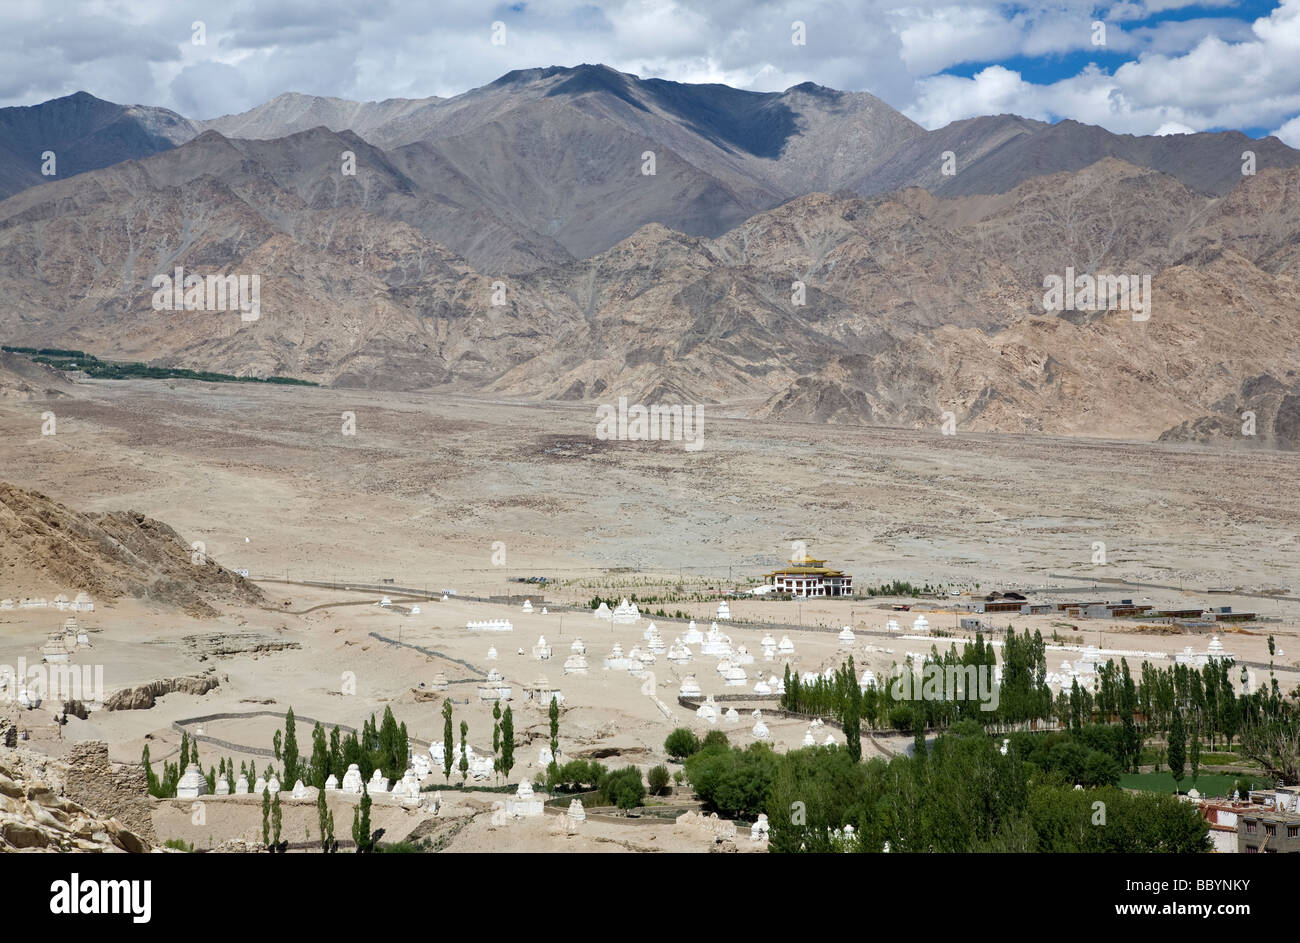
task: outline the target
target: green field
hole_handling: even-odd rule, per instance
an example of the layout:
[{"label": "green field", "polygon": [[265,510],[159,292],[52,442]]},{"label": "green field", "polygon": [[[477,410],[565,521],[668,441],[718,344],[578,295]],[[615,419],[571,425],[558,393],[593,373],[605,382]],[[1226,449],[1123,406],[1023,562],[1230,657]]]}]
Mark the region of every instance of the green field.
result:
[{"label": "green field", "polygon": [[[1243,778],[1254,781],[1258,787],[1263,788],[1272,785],[1267,778],[1257,773],[1252,776],[1248,774],[1241,777],[1231,775],[1202,773],[1193,784],[1189,774],[1179,783],[1180,791],[1185,793],[1194,786],[1203,796],[1226,796],[1231,794],[1238,779]],[[1175,785],[1172,775],[1167,771],[1156,773],[1124,774],[1120,776],[1119,786],[1126,789],[1145,791],[1173,793]]]}]

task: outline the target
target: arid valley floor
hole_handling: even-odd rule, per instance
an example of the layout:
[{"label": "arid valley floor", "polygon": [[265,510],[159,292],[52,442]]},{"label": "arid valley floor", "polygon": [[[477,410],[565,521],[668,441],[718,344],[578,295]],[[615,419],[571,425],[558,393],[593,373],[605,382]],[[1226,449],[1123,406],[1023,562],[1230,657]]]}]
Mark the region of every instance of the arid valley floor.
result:
[{"label": "arid valley floor", "polygon": [[[135,510],[168,524],[226,568],[247,570],[268,597],[265,607],[230,603],[214,618],[197,618],[156,599],[101,599],[83,619],[108,693],[153,681],[214,671],[219,684],[204,695],[168,692],[147,710],[97,711],[58,730],[45,710],[23,712],[31,750],[59,755],[75,740],[104,739],[115,762],[136,763],[146,742],[156,765],[179,750],[177,720],[223,712],[284,711],[353,728],[388,705],[420,743],[441,738],[440,703],[427,686],[442,671],[476,748],[490,748],[492,714],[474,695],[489,645],[500,652],[495,666],[517,689],[543,674],[564,693],[561,752],[647,767],[664,761],[663,738],[674,726],[699,726],[676,697],[683,676],[695,673],[705,694],[725,692],[710,663],[654,665],[656,693],[675,713],[666,719],[636,681],[599,667],[615,641],[629,650],[648,625],[613,626],[579,610],[593,596],[663,593],[680,584],[702,599],[666,604],[709,626],[719,591],[750,585],[788,558],[793,540],[852,574],[860,589],[898,579],[950,589],[1040,591],[1045,599],[1134,597],[1170,606],[1186,600],[1259,612],[1266,627],[1224,633],[1224,647],[1249,664],[1267,663],[1266,634],[1277,638],[1279,679],[1289,691],[1299,677],[1300,453],[1185,445],[760,422],[722,409],[706,409],[703,449],[690,453],[680,443],[600,441],[591,407],[484,400],[455,395],[164,381],[79,381],[57,399],[0,399],[0,479],[81,511]],[[672,826],[589,822],[578,836],[556,834],[545,818],[495,827],[488,812],[495,794],[450,793],[440,818],[376,801],[375,822],[390,838],[427,834],[453,850],[708,850],[713,839]],[[888,637],[886,621],[899,616],[884,599],[783,602],[736,600],[727,634],[756,654],[767,622],[795,643],[794,668],[809,672],[840,663],[835,631],[853,625],[855,661],[880,673],[931,642]],[[186,800],[158,800],[152,813],[157,839],[180,838],[203,847],[260,832],[260,802],[246,795],[209,802],[206,824],[194,827]],[[994,625],[1037,628],[1121,649],[1175,652],[1208,638],[1136,633],[1132,623],[997,615]],[[0,612],[0,663],[39,662],[42,641],[65,617],[51,609]],[[547,736],[546,711],[516,697],[519,762],[512,780],[534,775]],[[304,586],[293,581],[379,582],[428,589],[417,616],[397,591],[392,611],[377,605],[381,592]],[[264,717],[216,722],[204,735],[266,748],[276,725]],[[2,572],[0,597],[48,596],[81,588],[51,583],[41,572]],[[314,801],[286,802],[285,833],[295,843],[316,826]],[[560,665],[576,637],[585,640],[592,669],[588,677],[565,676]],[[773,717],[769,722],[778,749],[798,746],[805,725]],[[958,612],[941,599],[925,610],[933,628],[953,628]],[[470,633],[467,620],[510,618],[513,633]],[[719,723],[735,744],[749,742],[748,711],[737,724]],[[529,595],[536,609],[462,599]],[[904,739],[879,738],[863,746],[868,755],[902,748]],[[686,629],[683,620],[652,617],[668,641]],[[542,634],[556,653],[544,663],[529,654]],[[203,745],[203,762],[248,756]],[[512,581],[529,575],[551,579],[545,589]],[[57,434],[41,435],[46,411],[56,414]],[[749,673],[782,671],[759,656]],[[1095,542],[1105,543],[1107,563],[1093,565]],[[344,413],[355,414],[355,435],[343,435]],[[1204,590],[1226,584],[1240,593],[1210,596]],[[310,750],[310,729],[300,723],[298,737]],[[1106,586],[1096,578],[1148,584]]]}]

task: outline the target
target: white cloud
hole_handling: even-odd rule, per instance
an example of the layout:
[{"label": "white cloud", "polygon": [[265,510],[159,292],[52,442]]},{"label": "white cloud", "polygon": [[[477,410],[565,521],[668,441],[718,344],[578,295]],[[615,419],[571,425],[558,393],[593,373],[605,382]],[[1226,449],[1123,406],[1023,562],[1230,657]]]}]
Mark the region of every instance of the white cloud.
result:
[{"label": "white cloud", "polygon": [[[362,100],[458,94],[516,69],[599,61],[626,72],[680,81],[717,82],[760,91],[780,90],[807,81],[842,89],[870,91],[928,127],[979,114],[1009,112],[1046,120],[1068,117],[1128,133],[1152,133],[1162,128],[1281,127],[1300,112],[1300,0],[1283,0],[1271,15],[1252,24],[1231,16],[1231,0],[1036,0],[1012,5],[998,0],[561,0],[483,5],[472,0],[449,0],[432,9],[420,0],[241,0],[181,9],[171,0],[73,0],[53,8],[39,0],[0,3],[0,104],[29,104],[82,89],[113,101],[162,105],[197,118],[244,110],[288,90]],[[1117,68],[1086,67],[1054,83],[1035,82],[997,62],[1028,59],[1049,67],[1063,56],[1095,58],[1113,64],[1115,52],[1131,60]],[[1225,7],[1225,16],[1161,21],[1154,14],[1190,7]],[[1092,21],[1099,17],[1108,24],[1105,50],[1092,46]],[[209,39],[204,47],[190,44],[192,20],[204,19]],[[986,64],[971,78],[936,74],[963,64]],[[791,44],[791,22],[807,24],[807,46]],[[507,44],[491,45],[491,23],[507,23]]]}]

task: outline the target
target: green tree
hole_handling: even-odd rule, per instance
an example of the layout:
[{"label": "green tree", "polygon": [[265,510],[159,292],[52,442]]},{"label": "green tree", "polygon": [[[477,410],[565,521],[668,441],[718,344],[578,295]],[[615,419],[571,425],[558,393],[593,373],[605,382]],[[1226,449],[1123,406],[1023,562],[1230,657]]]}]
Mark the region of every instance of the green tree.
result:
[{"label": "green tree", "polygon": [[273,752],[276,760],[280,760],[282,755],[283,734],[281,730],[276,730],[273,735]]},{"label": "green tree", "polygon": [[329,812],[326,800],[325,789],[318,789],[317,806],[319,829],[323,851],[328,851],[330,846],[329,835]]},{"label": "green tree", "polygon": [[657,765],[649,770],[647,777],[647,781],[650,793],[657,796],[665,794],[668,790],[670,778],[668,769],[662,765]]},{"label": "green tree", "polygon": [[550,734],[550,747],[553,759],[558,762],[559,707],[557,698],[553,696],[550,703],[549,710]]},{"label": "green tree", "polygon": [[1186,744],[1184,727],[1181,712],[1175,710],[1172,720],[1168,737],[1168,754],[1167,761],[1170,771],[1177,786],[1185,776]]},{"label": "green tree", "polygon": [[270,819],[271,807],[269,790],[264,789],[262,793],[262,830],[263,844],[267,846],[271,845],[270,836]]},{"label": "green tree", "polygon": [[1201,744],[1199,726],[1193,730],[1193,736],[1189,753],[1190,766],[1192,783],[1196,783],[1199,773],[1201,757]]},{"label": "green tree", "polygon": [[454,759],[454,743],[453,710],[450,698],[446,698],[443,704],[442,713],[444,720],[444,734],[443,738],[444,748],[444,758],[443,765],[445,778],[449,781]]},{"label": "green tree", "polygon": [[701,743],[700,752],[730,749],[729,741],[725,733],[719,730],[710,730],[706,734]]},{"label": "green tree", "polygon": [[322,790],[330,769],[330,761],[329,750],[324,729],[321,723],[317,721],[314,726],[312,735],[313,749],[308,772],[308,784]]},{"label": "green tree", "polygon": [[699,751],[701,745],[699,739],[693,731],[685,727],[678,727],[671,732],[666,739],[664,745],[665,752],[671,757],[678,760],[683,760]]},{"label": "green tree", "polygon": [[503,775],[508,779],[514,764],[514,729],[512,709],[508,704],[503,713],[501,730],[502,740],[502,751],[501,758]]},{"label": "green tree", "polygon": [[282,809],[279,792],[277,792],[271,806],[271,818],[273,838],[273,843],[277,845],[280,843],[282,827]]},{"label": "green tree", "polygon": [[370,812],[372,801],[369,796],[367,787],[363,783],[363,795],[358,807],[354,812],[354,821],[352,829],[353,840],[357,848],[357,853],[368,853],[371,849],[372,834],[370,824]]},{"label": "green tree", "polygon": [[460,726],[461,744],[460,758],[458,768],[462,777],[462,785],[466,780],[469,766],[467,756],[468,725],[466,721],[462,719]]},{"label": "green tree", "polygon": [[501,742],[500,727],[501,716],[500,701],[493,701],[493,766],[494,772],[499,772],[500,768],[500,746]]},{"label": "green tree", "polygon": [[300,759],[296,735],[296,726],[293,708],[291,706],[287,709],[285,723],[285,732],[283,742],[283,755],[284,773],[282,784],[288,788],[292,788],[301,777],[299,766]]},{"label": "green tree", "polygon": [[347,768],[343,761],[342,743],[338,726],[334,726],[330,734],[329,759],[329,767],[326,772],[326,780],[331,773],[341,780]]}]

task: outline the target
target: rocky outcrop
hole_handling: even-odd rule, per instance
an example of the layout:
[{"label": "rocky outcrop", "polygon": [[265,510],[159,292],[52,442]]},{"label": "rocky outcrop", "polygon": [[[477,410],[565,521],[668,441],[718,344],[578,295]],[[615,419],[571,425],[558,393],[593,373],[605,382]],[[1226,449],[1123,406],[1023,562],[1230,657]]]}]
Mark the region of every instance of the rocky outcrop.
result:
[{"label": "rocky outcrop", "polygon": [[100,741],[86,741],[75,745],[62,759],[67,769],[63,783],[64,793],[68,798],[100,813],[115,818],[133,833],[149,841],[156,841],[147,789],[147,777],[142,765],[132,764],[116,767],[110,762],[107,743]]},{"label": "rocky outcrop", "polygon": [[219,687],[219,682],[214,674],[199,675],[157,680],[118,691],[104,701],[104,710],[143,710],[153,708],[157,698],[172,692],[179,692],[196,695],[202,695]]},{"label": "rocky outcrop", "polygon": [[41,776],[39,769],[41,761],[16,751],[0,751],[0,852],[22,851],[73,852],[116,852],[145,853],[153,850],[150,841],[125,826],[117,819],[92,810],[68,797],[60,796]]},{"label": "rocky outcrop", "polygon": [[40,591],[84,591],[97,601],[130,596],[181,608],[195,617],[216,616],[212,602],[259,604],[266,601],[259,587],[199,554],[172,527],[134,511],[82,514],[41,494],[0,482],[0,572],[20,575],[34,574],[41,582],[30,588]]}]

